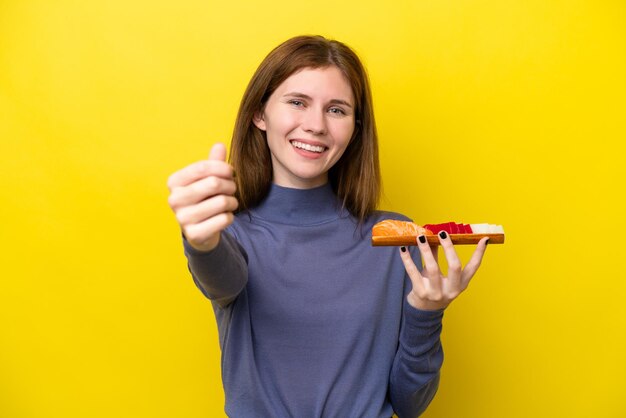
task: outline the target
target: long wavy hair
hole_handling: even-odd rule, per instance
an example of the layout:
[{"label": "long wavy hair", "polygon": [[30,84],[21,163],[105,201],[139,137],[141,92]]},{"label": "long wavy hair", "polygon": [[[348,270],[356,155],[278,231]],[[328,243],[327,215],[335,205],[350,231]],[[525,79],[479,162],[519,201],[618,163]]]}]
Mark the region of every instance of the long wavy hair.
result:
[{"label": "long wavy hair", "polygon": [[239,202],[239,211],[250,209],[258,205],[267,195],[271,186],[273,170],[270,151],[267,144],[266,133],[253,124],[254,115],[262,112],[269,98],[279,85],[294,73],[305,68],[315,69],[335,66],[340,70],[351,86],[355,101],[355,127],[353,135],[343,155],[329,171],[328,175],[331,186],[347,210],[361,222],[377,207],[381,189],[377,134],[368,77],[364,67],[355,52],[343,43],[320,36],[298,36],[285,41],[269,53],[257,69],[247,87],[240,105],[231,142],[230,161],[235,170],[237,190],[235,195]]}]

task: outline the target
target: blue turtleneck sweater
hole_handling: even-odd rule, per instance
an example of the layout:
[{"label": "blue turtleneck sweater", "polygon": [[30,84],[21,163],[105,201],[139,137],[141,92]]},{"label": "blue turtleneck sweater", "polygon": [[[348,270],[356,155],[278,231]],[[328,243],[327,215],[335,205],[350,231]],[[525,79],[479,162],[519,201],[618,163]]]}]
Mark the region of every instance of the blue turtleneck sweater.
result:
[{"label": "blue turtleneck sweater", "polygon": [[[383,219],[407,219],[399,214],[377,211],[361,226],[343,209],[329,185],[309,190],[291,189],[273,185],[267,198],[256,208],[238,214],[233,224],[222,234],[218,246],[209,253],[198,252],[184,243],[190,271],[198,287],[212,302],[218,325],[222,358],[222,376],[226,399],[226,413],[232,417],[310,418],[317,417],[390,417],[394,412],[401,418],[418,416],[427,406],[436,392],[443,355],[440,340],[443,311],[421,311],[410,306],[405,298],[411,287],[396,247],[372,247],[370,231],[373,224]],[[413,246],[413,258],[418,261],[419,254]]]}]

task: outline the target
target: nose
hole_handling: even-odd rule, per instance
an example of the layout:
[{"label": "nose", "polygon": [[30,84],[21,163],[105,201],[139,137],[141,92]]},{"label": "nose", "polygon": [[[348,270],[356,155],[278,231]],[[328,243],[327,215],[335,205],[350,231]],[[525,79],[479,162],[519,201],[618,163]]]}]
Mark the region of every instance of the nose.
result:
[{"label": "nose", "polygon": [[324,135],[327,131],[327,126],[326,115],[324,111],[320,109],[314,109],[310,108],[305,114],[302,122],[302,127],[305,131],[314,135]]}]

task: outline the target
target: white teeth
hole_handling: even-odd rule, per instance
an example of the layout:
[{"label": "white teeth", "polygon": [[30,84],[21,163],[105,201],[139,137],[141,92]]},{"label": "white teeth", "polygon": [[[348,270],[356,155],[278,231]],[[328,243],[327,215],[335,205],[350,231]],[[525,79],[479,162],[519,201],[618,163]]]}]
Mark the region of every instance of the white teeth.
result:
[{"label": "white teeth", "polygon": [[291,141],[292,145],[297,148],[302,149],[313,152],[320,153],[324,151],[324,147],[322,146],[317,146],[304,143],[297,141]]}]

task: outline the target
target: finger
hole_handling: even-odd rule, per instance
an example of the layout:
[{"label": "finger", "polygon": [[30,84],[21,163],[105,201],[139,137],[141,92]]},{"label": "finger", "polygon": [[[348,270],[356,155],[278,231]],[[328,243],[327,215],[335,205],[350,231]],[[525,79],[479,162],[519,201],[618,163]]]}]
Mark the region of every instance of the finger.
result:
[{"label": "finger", "polygon": [[490,238],[486,237],[481,239],[478,244],[470,260],[466,265],[462,272],[461,279],[463,287],[465,288],[478,269],[482,261],[489,239]]},{"label": "finger", "polygon": [[462,265],[457,253],[451,240],[449,236],[445,231],[441,231],[438,235],[442,247],[445,255],[448,268],[447,276],[451,283],[449,283],[457,288],[460,286],[461,275],[462,269]]},{"label": "finger", "polygon": [[430,245],[429,243],[433,257],[437,263],[438,264],[439,264],[438,257],[439,249],[439,245]]},{"label": "finger", "polygon": [[238,202],[235,197],[224,195],[217,195],[194,205],[183,207],[176,212],[176,217],[179,223],[183,226],[200,223],[210,218],[224,212],[232,212],[236,210],[238,206]]},{"label": "finger", "polygon": [[227,180],[217,177],[212,176],[197,181],[187,186],[174,188],[169,196],[168,201],[173,210],[189,205],[193,205],[213,196],[222,194],[227,195],[234,195],[236,188],[235,182],[231,180]]},{"label": "finger", "polygon": [[436,290],[441,289],[441,276],[439,266],[431,248],[428,243],[426,237],[423,235],[419,235],[417,239],[417,244],[420,251],[424,266],[421,274],[428,281],[431,288]]},{"label": "finger", "polygon": [[418,268],[415,264],[409,252],[406,247],[400,247],[400,255],[404,265],[406,271],[412,283],[413,288],[420,297],[425,294],[425,290],[422,276]]},{"label": "finger", "polygon": [[211,160],[226,161],[226,148],[224,144],[220,143],[215,143],[217,144],[214,144],[210,151],[208,160]]},{"label": "finger", "polygon": [[170,190],[172,190],[177,187],[183,187],[203,178],[210,176],[220,177],[226,179],[231,179],[233,176],[233,169],[228,163],[217,160],[203,160],[192,164],[172,174],[168,179],[167,185]]}]

